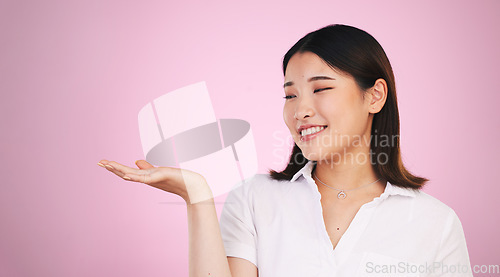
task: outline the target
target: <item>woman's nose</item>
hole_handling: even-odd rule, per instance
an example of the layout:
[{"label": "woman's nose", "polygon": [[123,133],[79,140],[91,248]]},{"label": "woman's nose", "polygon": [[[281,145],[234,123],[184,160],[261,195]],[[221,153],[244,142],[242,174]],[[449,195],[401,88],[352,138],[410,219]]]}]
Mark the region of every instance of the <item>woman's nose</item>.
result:
[{"label": "woman's nose", "polygon": [[310,99],[302,99],[298,101],[295,111],[294,117],[296,120],[300,120],[305,119],[305,118],[314,116],[315,112],[314,111],[314,106]]}]

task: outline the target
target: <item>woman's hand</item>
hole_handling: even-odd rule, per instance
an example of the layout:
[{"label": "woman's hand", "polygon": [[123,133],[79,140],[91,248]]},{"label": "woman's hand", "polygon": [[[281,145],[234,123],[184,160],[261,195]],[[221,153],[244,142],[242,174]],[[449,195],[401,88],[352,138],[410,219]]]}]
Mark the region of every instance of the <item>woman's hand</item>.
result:
[{"label": "woman's hand", "polygon": [[105,168],[125,180],[143,183],[165,191],[179,195],[185,200],[188,205],[197,203],[209,199],[213,199],[212,193],[204,177],[196,172],[183,169],[168,167],[155,167],[144,160],[139,160],[135,163],[139,169],[132,168],[113,161],[101,160],[98,165]]}]

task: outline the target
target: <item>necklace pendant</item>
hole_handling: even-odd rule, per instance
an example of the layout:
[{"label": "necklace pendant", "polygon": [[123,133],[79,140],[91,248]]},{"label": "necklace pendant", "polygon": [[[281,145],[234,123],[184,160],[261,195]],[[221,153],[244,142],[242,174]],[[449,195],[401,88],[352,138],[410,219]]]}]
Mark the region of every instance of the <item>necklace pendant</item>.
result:
[{"label": "necklace pendant", "polygon": [[344,191],[340,191],[337,196],[339,200],[340,199],[345,199],[347,196],[345,192]]}]

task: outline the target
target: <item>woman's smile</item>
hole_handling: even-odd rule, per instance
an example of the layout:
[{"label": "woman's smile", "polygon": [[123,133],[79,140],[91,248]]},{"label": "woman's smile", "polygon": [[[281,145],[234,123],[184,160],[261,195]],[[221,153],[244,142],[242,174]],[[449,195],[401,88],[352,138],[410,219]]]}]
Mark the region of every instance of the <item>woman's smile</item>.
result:
[{"label": "woman's smile", "polygon": [[315,138],[323,132],[328,126],[315,126],[313,127],[303,128],[300,132],[300,140],[304,142],[304,141],[308,141],[313,139]]}]

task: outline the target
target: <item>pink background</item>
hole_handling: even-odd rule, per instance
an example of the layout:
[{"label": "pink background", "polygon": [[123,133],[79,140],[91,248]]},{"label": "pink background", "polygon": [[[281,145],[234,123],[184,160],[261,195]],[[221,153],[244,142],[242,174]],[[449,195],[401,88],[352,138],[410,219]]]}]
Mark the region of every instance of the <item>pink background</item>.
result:
[{"label": "pink background", "polygon": [[[402,154],[405,163],[414,173],[432,179],[424,190],[454,209],[462,221],[473,265],[500,264],[499,218],[499,186],[498,164],[500,132],[498,107],[500,100],[498,69],[500,62],[500,1],[315,1],[252,1],[248,3],[209,1],[192,2],[140,1],[0,1],[0,114],[1,139],[0,244],[0,276],[187,276],[187,235],[186,212],[180,198],[147,186],[123,181],[95,164],[103,157],[131,165],[143,157],[137,123],[138,110],[146,103],[171,90],[200,81],[206,80],[217,117],[245,119],[251,123],[258,153],[260,174],[270,167],[279,170],[289,148],[281,142],[289,136],[282,119],[282,88],[281,59],[290,46],[308,32],[332,23],[354,25],[371,33],[384,46],[395,71],[400,109]],[[216,198],[219,214],[225,196]]]}]

